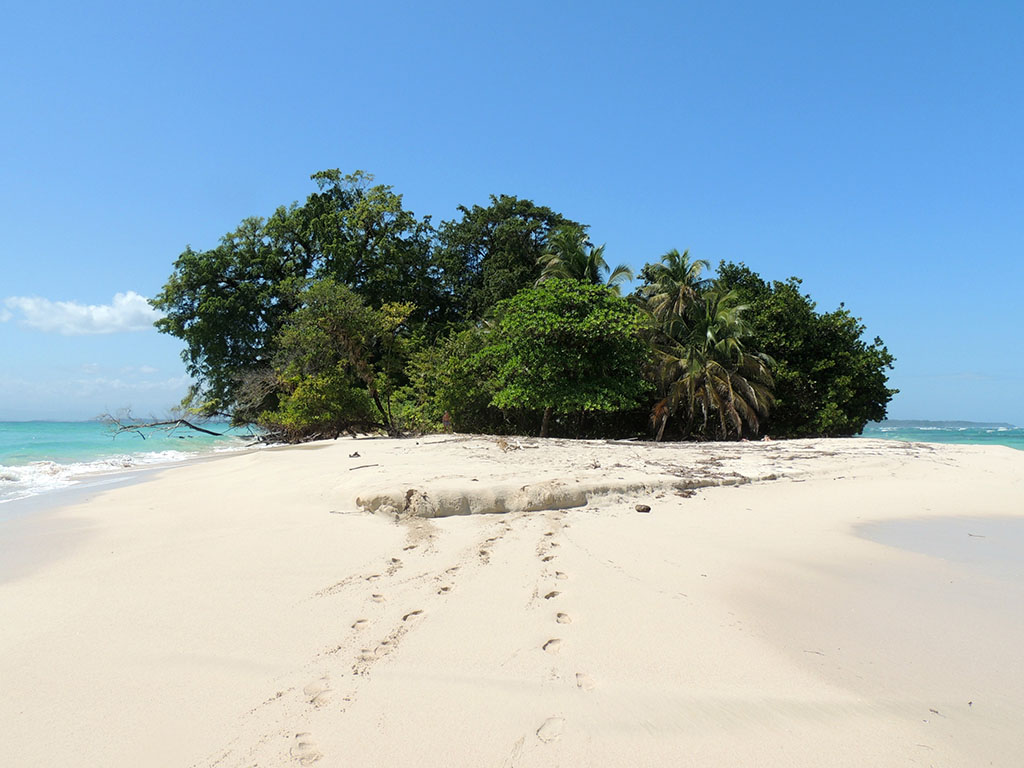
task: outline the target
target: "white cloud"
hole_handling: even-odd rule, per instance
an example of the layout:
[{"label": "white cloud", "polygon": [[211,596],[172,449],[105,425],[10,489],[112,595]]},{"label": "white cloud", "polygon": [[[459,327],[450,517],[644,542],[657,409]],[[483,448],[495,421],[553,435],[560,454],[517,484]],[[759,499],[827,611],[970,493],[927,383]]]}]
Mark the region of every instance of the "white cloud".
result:
[{"label": "white cloud", "polygon": [[0,322],[6,322],[11,319],[12,315],[6,308],[0,307]]},{"label": "white cloud", "polygon": [[146,298],[133,291],[115,294],[111,303],[102,305],[86,305],[71,301],[54,301],[37,297],[10,297],[4,300],[5,310],[0,310],[9,319],[12,313],[20,313],[19,322],[23,325],[37,330],[69,335],[106,334],[122,332],[149,330],[161,314],[149,305]]}]

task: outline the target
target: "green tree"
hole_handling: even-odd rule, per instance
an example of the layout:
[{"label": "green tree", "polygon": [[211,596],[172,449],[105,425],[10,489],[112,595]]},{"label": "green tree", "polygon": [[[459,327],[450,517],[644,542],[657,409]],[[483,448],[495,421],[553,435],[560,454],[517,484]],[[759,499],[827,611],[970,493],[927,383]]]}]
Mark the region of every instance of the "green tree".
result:
[{"label": "green tree", "polygon": [[[250,420],[264,410],[275,410],[277,394],[273,387],[251,387],[253,380],[264,381],[274,353],[274,344],[287,318],[300,306],[299,294],[312,281],[329,277],[346,285],[375,309],[394,302],[413,305],[409,321],[422,325],[434,322],[443,314],[445,301],[432,260],[432,232],[428,219],[419,220],[402,206],[402,198],[385,185],[370,185],[373,177],[360,171],[348,176],[331,169],[313,175],[319,189],[302,204],[279,208],[269,219],[254,217],[244,220],[238,229],[224,236],[217,247],[203,252],[187,248],[175,262],[171,276],[151,304],[165,313],[156,328],[186,342],[182,356],[195,382],[189,404],[204,414],[231,413],[240,421]],[[242,405],[238,396],[243,384],[248,389]],[[263,393],[256,401],[253,392]]]},{"label": "green tree", "polygon": [[801,282],[798,278],[768,283],[743,264],[722,263],[719,267],[719,282],[737,293],[750,306],[749,319],[752,345],[774,358],[775,404],[764,428],[774,435],[788,437],[815,435],[829,436],[859,434],[867,422],[884,419],[887,405],[897,391],[886,386],[894,359],[879,337],[868,343],[863,339],[864,325],[842,306],[830,313],[818,313],[814,302],[800,290]]},{"label": "green tree", "polygon": [[639,274],[642,284],[638,293],[654,316],[663,320],[674,318],[682,318],[690,304],[698,299],[701,293],[709,286],[711,281],[701,276],[711,267],[706,260],[691,260],[688,249],[681,253],[675,248],[664,254],[658,263],[645,265]]},{"label": "green tree", "polygon": [[317,256],[316,268],[310,276],[315,278],[330,277],[348,286],[374,308],[389,302],[406,302],[415,305],[413,321],[426,321],[437,317],[442,310],[443,301],[437,279],[438,270],[432,261],[433,229],[428,216],[421,220],[403,206],[403,198],[388,185],[372,185],[373,176],[360,170],[347,176],[334,169],[316,173],[312,177],[319,187],[297,212],[303,225],[303,234]]},{"label": "green tree", "polygon": [[555,278],[571,279],[594,285],[605,284],[618,295],[622,283],[633,278],[633,273],[626,265],[620,265],[611,271],[604,257],[605,245],[595,247],[589,243],[584,227],[566,225],[561,227],[552,233],[548,247],[541,255],[539,260],[542,270],[537,282],[543,282]]},{"label": "green tree", "polygon": [[497,434],[507,432],[511,426],[500,410],[491,403],[497,386],[494,360],[482,353],[488,343],[488,328],[474,326],[457,332],[417,352],[410,361],[410,378],[412,383],[413,399],[425,423],[439,427],[445,410],[450,413],[455,430],[460,432]]},{"label": "green tree", "polygon": [[439,276],[444,294],[450,302],[448,317],[452,320],[475,320],[482,317],[501,300],[509,298],[523,288],[532,286],[540,275],[538,260],[547,247],[550,234],[554,229],[569,224],[580,226],[551,209],[514,196],[492,196],[488,206],[459,207],[461,219],[442,222],[438,230],[434,262],[440,270]]},{"label": "green tree", "polygon": [[657,338],[659,384],[666,396],[655,405],[652,418],[658,429],[656,440],[662,439],[669,416],[681,411],[687,419],[682,433],[687,437],[695,432],[704,436],[725,439],[731,435],[739,437],[747,430],[756,435],[772,401],[770,359],[746,347],[745,340],[750,334],[742,316],[747,307],[739,303],[737,294],[712,287],[686,302],[683,316],[662,313],[662,332]]},{"label": "green tree", "polygon": [[[295,227],[296,209],[281,208],[268,220],[257,217],[245,219],[236,230],[225,235],[216,248],[198,252],[189,247],[175,261],[173,274],[151,303],[166,314],[155,323],[158,330],[181,339],[187,344],[182,356],[190,375],[199,383],[191,390],[191,405],[207,415],[230,412],[243,377],[270,366],[271,344],[287,316],[297,307],[297,296],[314,259],[309,251],[289,234]],[[269,401],[256,404],[257,409],[273,405],[271,393]]]},{"label": "green tree", "polygon": [[379,428],[396,435],[391,399],[396,389],[395,374],[401,370],[404,353],[402,333],[412,305],[389,303],[378,309],[371,308],[351,289],[331,277],[315,282],[299,296],[301,306],[288,319],[277,339],[274,366],[282,393],[279,406],[260,415],[260,421],[270,429],[283,431],[285,439],[301,439],[313,434],[321,435]]},{"label": "green tree", "polygon": [[646,322],[642,311],[606,287],[553,277],[532,289],[525,289],[497,306],[497,322],[488,347],[483,352],[496,368],[496,384],[492,403],[499,408],[520,408],[542,411],[541,436],[547,436],[553,414],[575,415],[581,421],[586,412],[611,412],[631,409],[649,389],[641,374],[651,353],[641,334]]}]

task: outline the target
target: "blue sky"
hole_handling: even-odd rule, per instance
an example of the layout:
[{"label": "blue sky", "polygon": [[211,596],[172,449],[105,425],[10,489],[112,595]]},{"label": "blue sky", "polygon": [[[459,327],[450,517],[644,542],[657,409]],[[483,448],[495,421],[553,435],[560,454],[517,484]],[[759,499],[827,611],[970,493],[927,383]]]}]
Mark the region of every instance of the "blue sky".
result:
[{"label": "blue sky", "polygon": [[183,4],[23,4],[7,11],[0,33],[0,226],[0,419],[81,418],[130,405],[138,413],[159,413],[180,399],[187,384],[177,340],[154,333],[142,299],[159,291],[183,247],[210,248],[246,215],[264,215],[313,191],[308,175],[323,168],[365,169],[403,194],[408,208],[439,221],[495,192],[527,197],[589,224],[611,263],[644,264],[674,246],[702,259],[743,261],[768,279],[798,275],[822,310],[844,302],[897,357],[891,417],[1024,421],[1024,356],[1019,354],[1024,267],[1024,7],[1018,2],[794,3],[403,3]]}]

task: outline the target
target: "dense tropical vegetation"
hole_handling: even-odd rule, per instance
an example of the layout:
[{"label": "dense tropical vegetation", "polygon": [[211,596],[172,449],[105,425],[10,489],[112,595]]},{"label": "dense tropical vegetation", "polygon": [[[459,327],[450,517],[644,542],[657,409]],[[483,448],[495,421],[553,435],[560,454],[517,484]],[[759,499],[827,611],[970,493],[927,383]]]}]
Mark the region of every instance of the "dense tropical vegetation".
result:
[{"label": "dense tropical vegetation", "polygon": [[195,383],[184,405],[194,412],[261,426],[276,438],[294,441],[372,430],[392,435],[437,430],[446,412],[458,431],[576,436],[647,436],[660,440],[857,434],[868,421],[882,419],[894,391],[886,386],[893,359],[880,339],[862,341],[864,326],[843,307],[822,315],[795,278],[770,284],[743,264],[722,263],[711,276],[709,263],[673,249],[638,271],[635,291],[623,297],[622,290],[634,276],[627,266],[608,267],[604,246],[591,243],[589,228],[533,201],[494,195],[486,206],[459,207],[458,216],[437,226],[405,209],[401,195],[361,171],[348,176],[331,169],[312,176],[318,188],[303,203],[279,208],[267,218],[249,217],[208,251],[184,250],[153,305],[164,313],[157,328],[186,342],[183,357]]}]

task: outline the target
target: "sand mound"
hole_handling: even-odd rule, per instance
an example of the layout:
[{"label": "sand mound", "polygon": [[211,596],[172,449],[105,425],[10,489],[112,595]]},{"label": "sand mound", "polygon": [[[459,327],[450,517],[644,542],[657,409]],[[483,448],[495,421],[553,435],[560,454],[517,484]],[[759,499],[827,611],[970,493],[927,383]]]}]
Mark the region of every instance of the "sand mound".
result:
[{"label": "sand mound", "polygon": [[616,500],[624,496],[662,492],[674,492],[682,495],[699,488],[737,485],[779,479],[775,473],[747,477],[737,474],[686,479],[672,478],[654,478],[645,481],[629,480],[593,480],[575,481],[551,480],[522,485],[503,484],[483,485],[473,484],[437,485],[421,488],[398,489],[374,493],[356,498],[356,506],[365,511],[399,517],[435,518],[461,515],[558,510],[586,506],[590,500],[601,497]]}]

